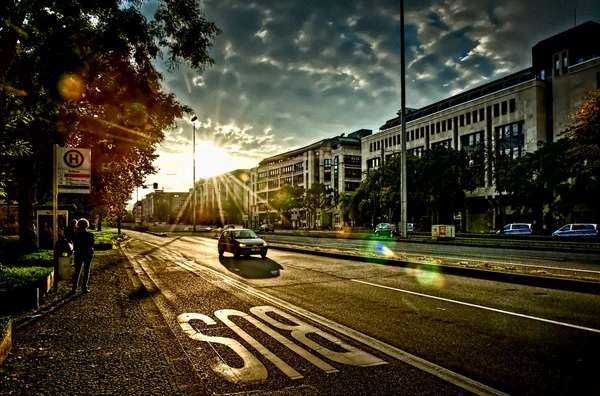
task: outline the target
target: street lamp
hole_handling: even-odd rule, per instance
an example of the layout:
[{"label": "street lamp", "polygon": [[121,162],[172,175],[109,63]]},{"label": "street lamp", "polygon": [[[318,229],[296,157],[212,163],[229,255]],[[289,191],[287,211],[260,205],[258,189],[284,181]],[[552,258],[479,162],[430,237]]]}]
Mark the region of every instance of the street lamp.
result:
[{"label": "street lamp", "polygon": [[195,233],[196,229],[196,206],[197,198],[196,187],[195,172],[196,168],[195,163],[196,159],[195,150],[195,121],[197,120],[197,116],[193,116],[191,120],[193,127],[193,192],[194,196],[193,201],[193,206],[192,210],[193,214],[193,230]]}]

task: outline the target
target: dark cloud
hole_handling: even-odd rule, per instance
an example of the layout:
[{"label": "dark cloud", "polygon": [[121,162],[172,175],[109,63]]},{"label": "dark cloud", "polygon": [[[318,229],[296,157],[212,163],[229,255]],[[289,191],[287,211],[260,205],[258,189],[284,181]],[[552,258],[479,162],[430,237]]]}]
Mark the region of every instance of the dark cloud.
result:
[{"label": "dark cloud", "polygon": [[[200,76],[183,64],[175,73],[167,73],[164,64],[159,61],[157,65],[165,74],[165,87],[183,102],[193,108],[202,124],[198,129],[198,138],[214,141],[233,155],[255,159],[276,154],[281,150],[299,147],[324,138],[363,128],[377,130],[387,120],[394,117],[399,108],[400,62],[400,29],[399,2],[395,0],[345,0],[317,1],[263,0],[256,2],[241,0],[205,0],[200,2],[204,15],[222,30],[211,53],[217,63]],[[504,1],[482,0],[475,2],[464,0],[405,0],[405,15],[407,107],[420,107],[529,66],[531,61],[531,47],[541,40],[573,26],[573,4],[557,0]],[[595,0],[577,0],[578,23],[591,19],[600,22],[600,8]],[[181,121],[178,129],[167,133],[172,147],[189,145],[192,131],[190,121]],[[143,12],[152,12],[155,2],[144,5]]]}]

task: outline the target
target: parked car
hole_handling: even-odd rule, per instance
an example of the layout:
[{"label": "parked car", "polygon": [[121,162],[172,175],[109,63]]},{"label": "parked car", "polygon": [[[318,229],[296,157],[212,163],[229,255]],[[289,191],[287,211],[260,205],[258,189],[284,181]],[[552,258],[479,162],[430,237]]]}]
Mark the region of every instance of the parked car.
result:
[{"label": "parked car", "polygon": [[391,237],[397,235],[399,234],[395,225],[390,223],[378,223],[375,229],[375,234],[377,237],[382,236],[389,236]]},{"label": "parked car", "polygon": [[496,232],[496,234],[519,235],[530,235],[533,231],[531,223],[512,223],[506,225],[501,229]]},{"label": "parked car", "polygon": [[220,236],[218,242],[218,250],[219,256],[223,256],[224,252],[228,252],[233,254],[236,259],[243,255],[248,256],[259,253],[262,258],[266,257],[268,248],[267,243],[257,235],[254,231],[247,229],[229,229],[223,231]]},{"label": "parked car", "polygon": [[598,236],[598,225],[591,223],[575,223],[565,225],[559,229],[552,233],[552,236],[558,236],[562,237],[567,236]]},{"label": "parked car", "polygon": [[262,224],[261,226],[260,224],[258,231],[261,232],[274,232],[274,225],[272,224]]}]

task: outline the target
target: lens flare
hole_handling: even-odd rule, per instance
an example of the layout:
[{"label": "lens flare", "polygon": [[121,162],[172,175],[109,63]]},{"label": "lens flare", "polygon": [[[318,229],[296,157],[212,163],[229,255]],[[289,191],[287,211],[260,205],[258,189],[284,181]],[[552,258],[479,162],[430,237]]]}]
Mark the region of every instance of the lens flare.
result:
[{"label": "lens flare", "polygon": [[65,100],[80,100],[84,96],[85,86],[85,82],[80,76],[72,74],[67,74],[62,77],[59,81],[57,85],[58,90],[61,96]]},{"label": "lens flare", "polygon": [[413,273],[416,280],[422,285],[430,287],[434,287],[440,289],[445,286],[445,280],[444,275],[440,273],[438,269],[431,265],[429,265],[425,268],[419,265],[418,265]]}]

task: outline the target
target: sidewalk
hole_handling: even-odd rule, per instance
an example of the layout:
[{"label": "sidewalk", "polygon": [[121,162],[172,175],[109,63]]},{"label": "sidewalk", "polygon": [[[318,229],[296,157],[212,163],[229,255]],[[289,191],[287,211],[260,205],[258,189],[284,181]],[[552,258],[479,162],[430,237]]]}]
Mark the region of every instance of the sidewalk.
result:
[{"label": "sidewalk", "polygon": [[38,310],[29,312],[13,319],[13,345],[10,353],[0,368],[0,395],[178,395],[180,392],[173,378],[154,329],[147,323],[140,301],[145,294],[135,291],[126,269],[127,262],[110,260],[98,254],[92,265],[90,287],[92,293],[82,294],[80,290],[74,295],[68,295],[71,287],[69,281],[59,281],[59,291],[46,297],[44,304]]}]

